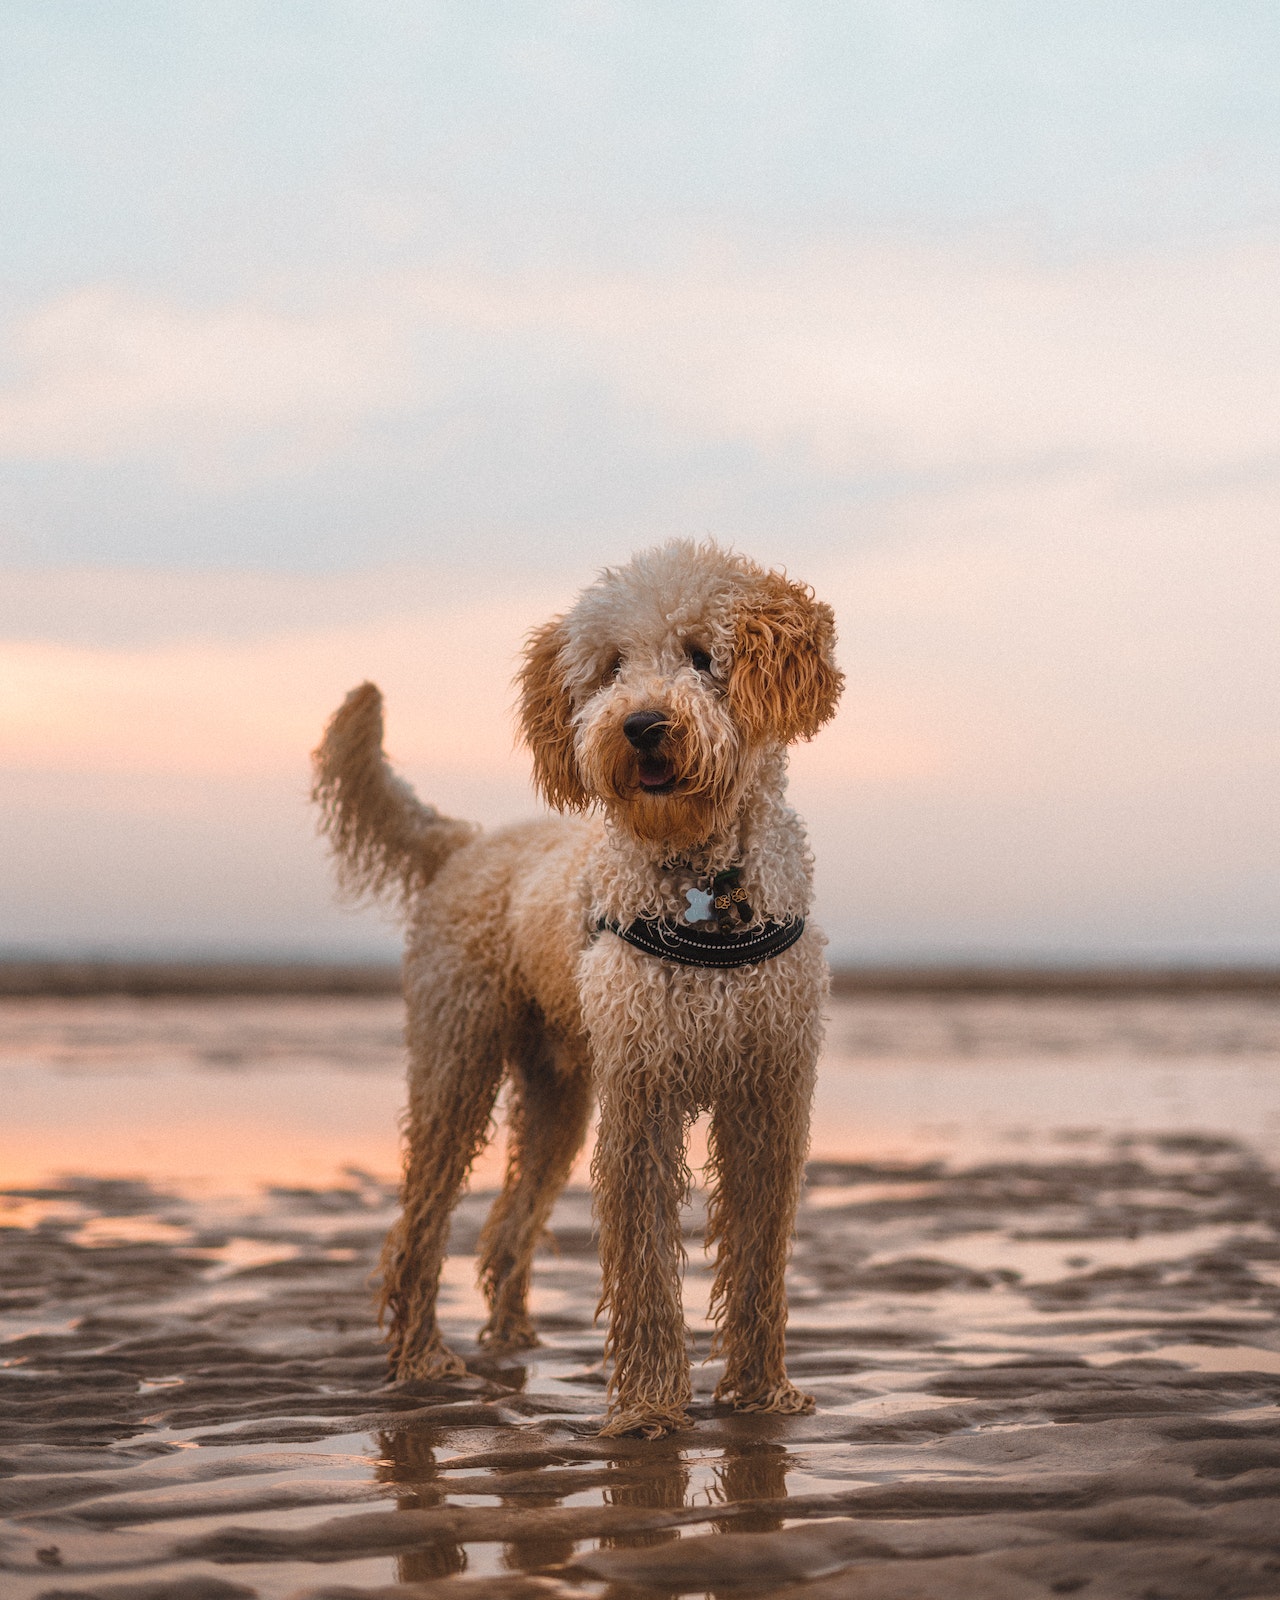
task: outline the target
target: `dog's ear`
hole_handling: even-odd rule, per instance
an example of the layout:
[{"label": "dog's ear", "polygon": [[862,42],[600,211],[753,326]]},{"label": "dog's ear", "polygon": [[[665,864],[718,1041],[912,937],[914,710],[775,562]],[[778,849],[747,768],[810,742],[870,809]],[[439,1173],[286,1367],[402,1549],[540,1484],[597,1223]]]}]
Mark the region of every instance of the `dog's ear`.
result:
[{"label": "dog's ear", "polygon": [[524,659],[516,680],[520,691],[519,718],[521,737],[533,755],[535,784],[551,807],[562,811],[583,810],[591,800],[580,780],[574,750],[573,705],[559,657],[567,639],[562,618],[557,618],[530,633],[525,642]]},{"label": "dog's ear", "polygon": [[776,738],[784,743],[811,738],[833,716],[845,680],[834,660],[835,629],[832,608],[816,600],[811,590],[776,573],[767,573],[737,614],[728,697],[738,719],[756,737]]}]

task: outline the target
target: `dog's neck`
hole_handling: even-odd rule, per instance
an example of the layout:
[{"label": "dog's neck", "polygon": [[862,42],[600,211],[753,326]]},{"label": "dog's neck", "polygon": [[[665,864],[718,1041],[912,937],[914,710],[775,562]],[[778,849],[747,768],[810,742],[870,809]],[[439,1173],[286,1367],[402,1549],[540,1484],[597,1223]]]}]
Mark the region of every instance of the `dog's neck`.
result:
[{"label": "dog's neck", "polygon": [[609,817],[588,867],[591,918],[628,922],[637,918],[680,918],[688,908],[684,893],[690,886],[707,884],[718,873],[736,866],[758,920],[806,915],[811,895],[811,861],[802,823],[785,801],[786,751],[778,750],[762,757],[755,781],[731,819],[695,849],[672,851],[638,839]]}]

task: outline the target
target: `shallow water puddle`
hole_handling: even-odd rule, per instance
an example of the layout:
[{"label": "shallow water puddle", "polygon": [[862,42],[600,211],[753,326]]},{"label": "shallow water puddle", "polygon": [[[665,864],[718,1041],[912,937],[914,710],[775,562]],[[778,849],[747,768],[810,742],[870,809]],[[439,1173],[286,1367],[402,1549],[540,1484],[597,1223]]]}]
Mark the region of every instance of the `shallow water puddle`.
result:
[{"label": "shallow water puddle", "polygon": [[1266,1349],[1250,1345],[1190,1344],[1155,1345],[1144,1353],[1150,1360],[1167,1361],[1179,1366],[1206,1372],[1251,1372],[1280,1374],[1280,1349]]},{"label": "shallow water puddle", "polygon": [[[98,1595],[173,1600],[545,1595],[651,1600],[677,1593],[876,1597],[1167,1593],[1185,1600],[1280,1593],[1274,1530],[1280,1523],[1280,1197],[1268,1118],[1280,1099],[1273,1084],[1252,1107],[1254,1143],[1241,1142],[1236,1102],[1280,1040],[1277,1010],[1129,1008],[876,1005],[839,1009],[818,1124],[824,1141],[797,1232],[790,1341],[795,1376],[819,1401],[809,1418],[738,1417],[713,1405],[716,1362],[696,1367],[692,1429],[657,1444],[596,1438],[603,1395],[589,1198],[571,1190],[552,1219],[559,1249],[538,1258],[533,1308],[545,1343],[519,1360],[495,1360],[476,1349],[475,1238],[488,1201],[479,1191],[460,1204],[443,1298],[445,1330],[472,1367],[465,1380],[387,1389],[366,1284],[395,1201],[384,1178],[394,1156],[393,1125],[376,1130],[387,1161],[368,1161],[358,1118],[396,1100],[394,1014],[384,1002],[305,1004],[116,1011],[68,1019],[47,1003],[13,1048],[29,1076],[52,1050],[59,1084],[118,1090],[135,1051],[164,1117],[185,1102],[187,1150],[201,1147],[205,1111],[267,1118],[250,1149],[200,1182],[174,1182],[161,1157],[59,1180],[43,1165],[0,1197],[0,1585],[6,1600]],[[695,1357],[709,1353],[700,1206],[691,1208],[686,1298]],[[86,1130],[57,1146],[58,1095],[26,1126],[67,1153]],[[290,1121],[304,1070],[321,1106]],[[378,1093],[348,1098],[346,1138],[338,1090],[360,1080]],[[1123,1055],[1125,1083],[1108,1101],[1099,1089]],[[1142,1126],[1139,1103],[1144,1084],[1161,1119]],[[1070,1128],[1070,1103],[1087,1106],[1091,1127]],[[1208,1061],[1204,1041],[1216,1037],[1233,1052]]]}]

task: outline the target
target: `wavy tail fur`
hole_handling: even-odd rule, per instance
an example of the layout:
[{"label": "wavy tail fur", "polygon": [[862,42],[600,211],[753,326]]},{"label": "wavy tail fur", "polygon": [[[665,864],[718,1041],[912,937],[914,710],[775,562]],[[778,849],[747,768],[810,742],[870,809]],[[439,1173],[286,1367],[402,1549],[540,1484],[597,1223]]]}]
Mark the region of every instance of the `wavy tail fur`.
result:
[{"label": "wavy tail fur", "polygon": [[314,779],[311,796],[321,809],[320,827],[329,840],[336,862],[340,889],[351,898],[387,895],[403,904],[428,885],[448,857],[477,834],[478,826],[448,818],[418,799],[408,784],[390,769],[382,749],[383,730],[382,695],[375,684],[368,682],[351,691],[329,722],[320,745],[313,754]]}]

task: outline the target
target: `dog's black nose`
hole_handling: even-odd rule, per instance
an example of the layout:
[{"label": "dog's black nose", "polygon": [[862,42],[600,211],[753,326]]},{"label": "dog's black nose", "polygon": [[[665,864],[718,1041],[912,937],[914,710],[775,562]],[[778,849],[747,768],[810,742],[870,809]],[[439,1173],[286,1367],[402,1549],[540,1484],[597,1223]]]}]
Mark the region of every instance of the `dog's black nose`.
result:
[{"label": "dog's black nose", "polygon": [[625,736],[639,750],[650,750],[657,746],[668,724],[663,714],[655,711],[641,711],[629,714],[624,720],[623,729]]}]

